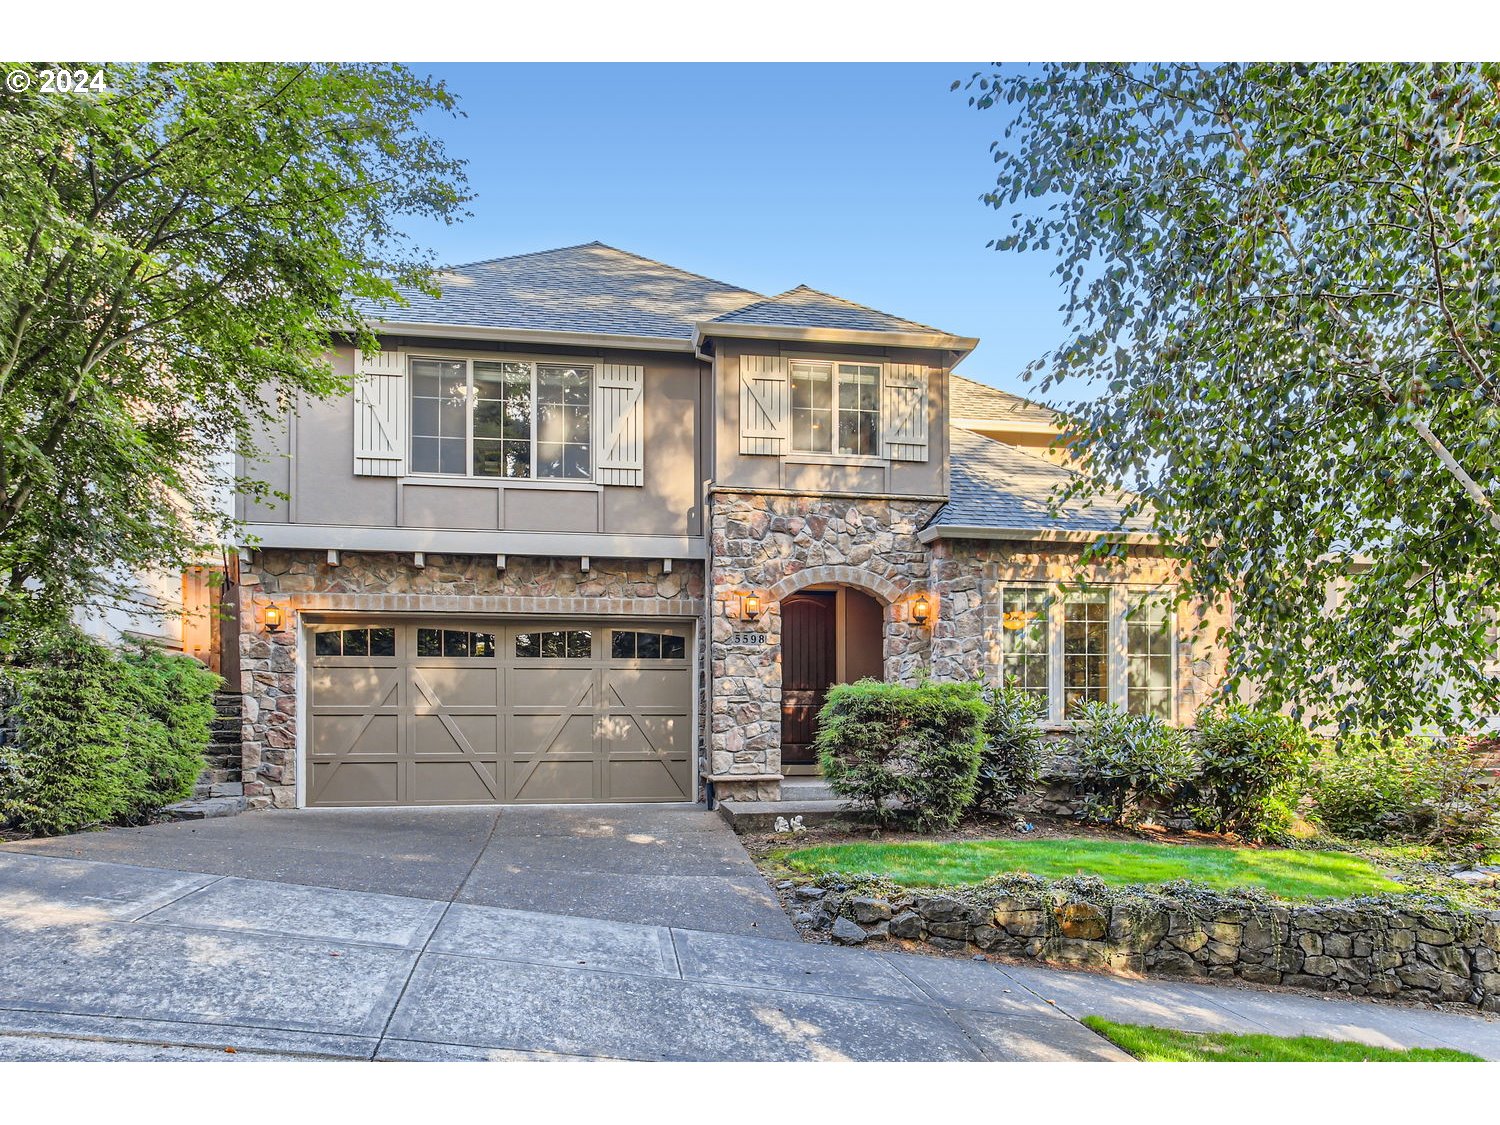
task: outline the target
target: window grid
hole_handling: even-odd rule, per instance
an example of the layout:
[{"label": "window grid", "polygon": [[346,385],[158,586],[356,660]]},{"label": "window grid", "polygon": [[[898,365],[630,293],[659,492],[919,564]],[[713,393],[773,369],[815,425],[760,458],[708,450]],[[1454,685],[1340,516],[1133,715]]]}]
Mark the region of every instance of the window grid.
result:
[{"label": "window grid", "polygon": [[790,368],[792,448],[795,452],[833,454],[848,456],[879,456],[881,367],[877,364],[811,362],[793,362]]},{"label": "window grid", "polygon": [[1047,591],[1041,588],[1014,587],[1003,590],[1001,631],[1002,667],[1004,682],[1034,695],[1042,705],[1044,712],[1050,711],[1049,607],[1050,599]]},{"label": "window grid", "polygon": [[1113,702],[1135,713],[1151,713],[1171,722],[1175,717],[1175,636],[1172,592],[1168,590],[1121,584],[1061,588],[1039,583],[1004,584],[999,592],[999,674],[1002,682],[1036,693],[1051,723],[1075,720],[1080,705],[1090,700]]},{"label": "window grid", "polygon": [[592,480],[592,366],[528,361],[460,360],[414,357],[409,361],[411,422],[410,470],[415,473],[484,478]]}]

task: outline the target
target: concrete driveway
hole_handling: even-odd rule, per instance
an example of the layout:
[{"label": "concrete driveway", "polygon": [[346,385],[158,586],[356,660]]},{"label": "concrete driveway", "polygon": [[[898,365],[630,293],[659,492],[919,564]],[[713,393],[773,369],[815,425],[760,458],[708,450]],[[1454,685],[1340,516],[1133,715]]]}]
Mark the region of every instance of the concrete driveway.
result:
[{"label": "concrete driveway", "polygon": [[626,805],[481,808],[267,811],[228,818],[105,831],[9,845],[6,849],[27,854],[103,861],[410,897],[797,940],[796,932],[736,836],[719,816],[691,806]]},{"label": "concrete driveway", "polygon": [[699,809],[630,808],[263,813],[217,822],[109,832],[0,848],[0,1059],[408,1059],[595,1058],[736,1060],[907,1059],[913,1060],[1122,1059],[1123,1055],[1076,1021],[1083,1014],[1193,1029],[1328,1035],[1393,1046],[1455,1046],[1500,1059],[1500,1023],[1483,1017],[1211,986],[1116,979],[988,962],[801,944],[733,835]]}]

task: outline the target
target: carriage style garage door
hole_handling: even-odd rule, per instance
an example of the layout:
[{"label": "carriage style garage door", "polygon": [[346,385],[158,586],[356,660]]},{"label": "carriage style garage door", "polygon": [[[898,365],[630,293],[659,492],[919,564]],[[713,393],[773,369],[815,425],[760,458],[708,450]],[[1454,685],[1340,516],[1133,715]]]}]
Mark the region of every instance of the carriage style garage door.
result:
[{"label": "carriage style garage door", "polygon": [[308,805],[416,805],[505,802],[693,801],[691,753],[692,682],[690,625],[561,620],[486,623],[453,621],[322,623],[310,626]]}]

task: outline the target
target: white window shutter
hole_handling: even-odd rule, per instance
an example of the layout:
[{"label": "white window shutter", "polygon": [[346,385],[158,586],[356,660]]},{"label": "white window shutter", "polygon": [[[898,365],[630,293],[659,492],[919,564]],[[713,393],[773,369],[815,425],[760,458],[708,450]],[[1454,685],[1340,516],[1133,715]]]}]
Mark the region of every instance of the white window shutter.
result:
[{"label": "white window shutter", "polygon": [[644,442],[643,407],[644,367],[637,365],[601,364],[596,367],[593,409],[594,415],[596,481],[605,485],[641,486],[643,482],[643,450]]},{"label": "white window shutter", "polygon": [[881,412],[881,439],[883,455],[891,460],[926,462],[929,458],[928,424],[929,404],[929,372],[927,366],[911,364],[888,364],[884,367]]},{"label": "white window shutter", "polygon": [[785,357],[765,356],[740,356],[741,378],[740,415],[740,453],[755,455],[778,455],[790,451],[790,391],[789,362]]},{"label": "white window shutter", "polygon": [[357,352],[354,392],[354,471],[355,475],[392,477],[403,475],[406,470],[408,400],[404,356],[395,350],[369,353]]}]

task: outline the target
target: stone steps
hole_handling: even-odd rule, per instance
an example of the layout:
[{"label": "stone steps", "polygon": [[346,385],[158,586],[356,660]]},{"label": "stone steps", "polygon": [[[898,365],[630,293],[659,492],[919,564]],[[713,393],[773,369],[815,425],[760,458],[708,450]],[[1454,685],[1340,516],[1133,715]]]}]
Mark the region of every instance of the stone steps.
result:
[{"label": "stone steps", "polygon": [[790,822],[795,817],[801,817],[803,827],[810,827],[828,823],[848,816],[846,805],[842,800],[800,800],[748,801],[727,800],[719,801],[716,807],[721,817],[738,833],[774,832],[778,817]]},{"label": "stone steps", "polygon": [[246,810],[246,799],[242,796],[211,796],[195,798],[168,806],[161,810],[164,815],[175,820],[193,820],[235,815]]}]

